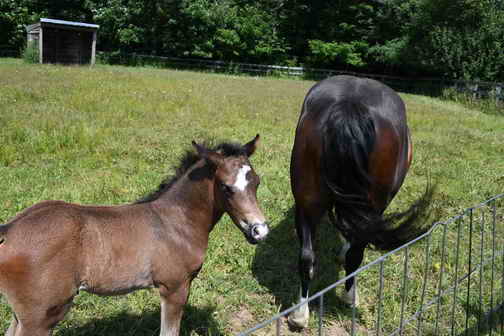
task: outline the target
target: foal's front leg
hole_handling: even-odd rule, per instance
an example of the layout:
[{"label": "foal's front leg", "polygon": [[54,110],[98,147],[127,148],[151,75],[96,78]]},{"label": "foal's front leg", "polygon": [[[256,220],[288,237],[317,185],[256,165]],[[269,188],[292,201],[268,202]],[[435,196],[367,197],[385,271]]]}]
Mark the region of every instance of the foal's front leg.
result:
[{"label": "foal's front leg", "polygon": [[187,301],[190,283],[182,285],[179,289],[170,292],[166,287],[162,285],[159,287],[159,291],[161,300],[161,321],[160,336],[178,336],[180,331],[180,324],[183,313],[183,308]]},{"label": "foal's front leg", "polygon": [[6,336],[15,336],[18,324],[17,317],[14,315],[12,319],[11,323],[5,335]]}]

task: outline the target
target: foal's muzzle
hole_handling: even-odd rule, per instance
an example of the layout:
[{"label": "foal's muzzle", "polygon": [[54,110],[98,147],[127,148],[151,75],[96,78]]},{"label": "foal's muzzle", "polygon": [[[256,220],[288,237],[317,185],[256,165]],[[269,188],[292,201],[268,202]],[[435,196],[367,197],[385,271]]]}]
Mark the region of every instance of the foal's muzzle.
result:
[{"label": "foal's muzzle", "polygon": [[264,223],[260,223],[258,224],[254,224],[250,225],[249,230],[247,237],[248,241],[252,244],[256,244],[261,241],[265,239],[269,232],[268,224]]}]

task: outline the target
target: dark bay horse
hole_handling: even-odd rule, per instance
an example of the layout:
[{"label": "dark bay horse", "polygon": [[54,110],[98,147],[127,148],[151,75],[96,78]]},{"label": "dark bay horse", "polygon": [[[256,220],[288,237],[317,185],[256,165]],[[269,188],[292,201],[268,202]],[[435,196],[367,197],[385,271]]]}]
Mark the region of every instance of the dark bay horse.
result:
[{"label": "dark bay horse", "polygon": [[[403,213],[384,218],[383,213],[402,185],[412,159],[412,145],[406,119],[405,106],[399,95],[387,86],[377,81],[349,76],[335,76],[319,82],[310,89],[304,101],[298,123],[291,160],[291,185],[295,201],[295,217],[296,227],[301,246],[299,261],[299,271],[301,280],[300,303],[309,297],[309,285],[314,275],[315,254],[314,243],[318,225],[326,213],[348,243],[343,246],[339,256],[345,264],[346,275],[354,272],[361,264],[365,247],[370,244],[381,250],[390,250],[403,244],[424,232],[427,228],[417,228],[413,219],[417,217],[420,203],[425,204],[426,195]],[[289,323],[297,328],[306,326],[309,316],[308,305],[304,305],[289,316]],[[357,291],[352,277],[346,282],[343,300],[348,303],[357,302]],[[405,219],[399,227],[392,227],[390,218]]]},{"label": "dark bay horse", "polygon": [[187,300],[191,283],[203,265],[210,232],[224,213],[228,214],[250,243],[256,243],[264,239],[268,233],[268,225],[255,197],[260,180],[249,161],[256,148],[260,136],[256,137],[244,146],[224,143],[212,149],[192,142],[198,153],[187,152],[175,177],[162,183],[154,193],[133,204],[118,206],[86,206],[56,201],[44,201],[24,210],[5,225],[0,226],[0,292],[5,295],[14,312],[14,316],[7,332],[7,336],[35,336],[50,335],[54,326],[61,320],[70,308],[73,298],[82,290],[101,295],[118,295],[145,288],[158,288],[161,300],[161,319],[160,336],[178,335],[184,305]]}]

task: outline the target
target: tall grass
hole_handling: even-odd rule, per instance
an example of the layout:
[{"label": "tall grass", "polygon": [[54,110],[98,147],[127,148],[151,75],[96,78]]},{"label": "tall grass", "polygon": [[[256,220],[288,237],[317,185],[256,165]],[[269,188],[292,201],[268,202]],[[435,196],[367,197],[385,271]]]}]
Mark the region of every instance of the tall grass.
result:
[{"label": "tall grass", "polygon": [[[9,59],[0,59],[0,222],[5,222],[21,210],[43,199],[58,199],[86,204],[121,204],[133,201],[155,188],[166,175],[173,172],[182,153],[189,148],[191,140],[213,139],[246,142],[258,133],[262,135],[261,146],[251,161],[263,180],[257,195],[272,228],[271,238],[256,247],[249,245],[226,217],[214,229],[203,270],[194,282],[182,326],[182,335],[232,335],[291,305],[297,296],[297,239],[295,234],[289,180],[289,161],[295,127],[303,98],[314,82],[306,81],[229,76],[154,69],[111,66],[67,67],[48,65],[31,65]],[[468,207],[502,191],[504,182],[504,118],[449,102],[404,93],[415,150],[413,165],[403,187],[391,205],[391,210],[403,209],[423,192],[429,175],[439,183],[434,212],[437,219],[445,219]],[[74,308],[57,330],[55,335],[154,335],[159,332],[159,301],[155,290],[144,290],[126,296],[102,298],[84,293],[76,298]],[[319,273],[314,291],[336,280],[344,274],[333,262],[337,248],[333,241],[333,230],[327,226],[321,245],[327,247],[321,257]],[[373,327],[373,319],[373,286],[365,284],[376,280],[376,274],[371,272],[360,280],[362,303],[358,322],[363,331]],[[385,271],[390,284],[385,287],[388,307],[384,320],[394,321],[400,306],[394,281],[398,266],[393,264]],[[331,308],[327,323],[329,328],[348,328],[348,310],[334,297],[327,302]],[[422,268],[421,244],[411,250],[412,272],[416,275]],[[3,297],[0,301],[0,330],[6,330],[11,314]],[[366,251],[366,263],[379,256],[378,252]],[[421,280],[412,276],[411,287],[418,287]],[[306,330],[307,335],[316,334],[315,328]]]},{"label": "tall grass", "polygon": [[460,92],[453,88],[449,88],[442,90],[441,96],[445,99],[462,105],[470,109],[474,109],[484,111],[488,113],[504,116],[504,102],[502,94],[498,94],[495,89],[490,91],[486,97],[477,97],[472,93],[466,93]]}]

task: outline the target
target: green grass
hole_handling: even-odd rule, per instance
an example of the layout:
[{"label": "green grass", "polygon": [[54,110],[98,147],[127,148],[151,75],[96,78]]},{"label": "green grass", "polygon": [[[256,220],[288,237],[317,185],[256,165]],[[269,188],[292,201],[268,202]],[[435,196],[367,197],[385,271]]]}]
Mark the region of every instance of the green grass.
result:
[{"label": "green grass", "polygon": [[[121,204],[133,201],[155,188],[166,175],[173,172],[179,158],[193,140],[217,139],[244,142],[261,133],[261,145],[251,161],[262,180],[257,196],[272,228],[269,240],[255,247],[249,245],[227,217],[214,228],[203,270],[194,282],[182,325],[182,335],[225,335],[237,333],[292,305],[297,297],[297,240],[294,227],[289,179],[289,161],[295,127],[303,98],[314,82],[307,81],[230,76],[154,69],[104,66],[86,67],[70,67],[24,64],[18,60],[0,58],[0,222],[4,222],[26,207],[45,199],[57,199],[86,204]],[[466,108],[458,104],[415,95],[402,95],[407,104],[415,151],[413,165],[403,187],[389,209],[402,210],[423,192],[429,174],[439,184],[433,212],[437,220],[445,220],[466,208],[503,191],[504,179],[504,117]],[[74,308],[56,330],[56,335],[156,335],[159,331],[159,300],[155,290],[144,290],[126,296],[104,298],[83,293],[76,298]],[[386,331],[396,327],[401,308],[399,300],[403,254],[397,254],[385,265],[384,312],[382,323]],[[362,305],[359,309],[359,327],[363,331],[374,328],[378,268],[373,268],[359,278]],[[331,252],[322,254],[318,276],[313,289],[320,289],[345,275],[333,261],[337,249],[332,228],[326,228],[320,245]],[[408,290],[412,298],[406,311],[414,311],[418,302],[423,269],[424,244],[411,248]],[[351,311],[340,303],[335,295],[329,295],[326,321],[328,335],[348,326]],[[431,251],[430,284],[434,285],[440,274],[439,261],[442,232],[437,230]],[[467,303],[461,293],[462,310],[456,312],[458,330],[464,327],[465,312],[475,312],[474,297]],[[0,297],[0,332],[7,328],[11,313],[4,299]],[[453,244],[456,227],[451,225],[447,235],[449,243]],[[378,252],[367,250],[365,263],[379,256]],[[426,328],[433,328],[433,314],[426,313]],[[316,317],[306,335],[316,334]],[[455,249],[449,246],[448,262],[453,262]],[[497,238],[501,246],[504,235],[501,229]],[[497,217],[502,225],[502,203]],[[427,295],[434,295],[435,287],[429,287]],[[441,320],[442,328],[448,328],[448,322]],[[269,334],[268,329],[257,334]]]}]

